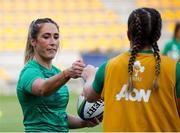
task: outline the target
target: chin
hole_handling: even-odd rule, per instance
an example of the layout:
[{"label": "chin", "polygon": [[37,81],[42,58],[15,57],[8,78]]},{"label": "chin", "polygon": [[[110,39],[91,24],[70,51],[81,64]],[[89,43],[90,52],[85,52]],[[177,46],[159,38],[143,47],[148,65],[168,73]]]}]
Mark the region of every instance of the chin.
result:
[{"label": "chin", "polygon": [[43,56],[45,59],[50,60],[54,59],[56,55],[56,52],[46,52],[48,53],[44,53]]},{"label": "chin", "polygon": [[54,52],[47,55],[48,56],[54,58],[56,56],[56,52]]},{"label": "chin", "polygon": [[48,60],[51,60],[55,58],[55,55],[50,55],[46,57]]},{"label": "chin", "polygon": [[49,56],[51,57],[47,57],[52,60],[53,58],[54,60],[55,56]]}]

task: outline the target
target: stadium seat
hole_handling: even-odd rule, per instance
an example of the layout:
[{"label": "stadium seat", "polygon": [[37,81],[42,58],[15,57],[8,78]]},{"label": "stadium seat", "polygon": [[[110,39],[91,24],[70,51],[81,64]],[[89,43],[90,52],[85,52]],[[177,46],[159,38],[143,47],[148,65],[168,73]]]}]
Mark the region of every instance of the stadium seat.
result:
[{"label": "stadium seat", "polygon": [[[121,35],[125,36],[126,34],[127,28],[124,24],[117,21],[119,19],[117,15],[114,11],[108,10],[103,5],[102,1],[98,0],[78,0],[74,1],[70,0],[43,0],[43,2],[38,2],[35,0],[14,0],[18,6],[14,7],[14,3],[10,0],[2,0],[0,6],[3,11],[3,14],[0,18],[5,21],[1,21],[0,26],[1,27],[0,34],[3,39],[4,43],[0,51],[7,51],[5,50],[13,51],[24,50],[25,46],[25,41],[27,37],[28,27],[32,20],[37,19],[35,18],[49,17],[56,21],[60,25],[61,43],[64,49],[75,49],[80,51],[83,50],[90,50],[95,49],[99,47],[106,50],[114,47],[118,48],[120,45],[117,45],[124,40]],[[146,1],[142,1],[145,3]]]}]

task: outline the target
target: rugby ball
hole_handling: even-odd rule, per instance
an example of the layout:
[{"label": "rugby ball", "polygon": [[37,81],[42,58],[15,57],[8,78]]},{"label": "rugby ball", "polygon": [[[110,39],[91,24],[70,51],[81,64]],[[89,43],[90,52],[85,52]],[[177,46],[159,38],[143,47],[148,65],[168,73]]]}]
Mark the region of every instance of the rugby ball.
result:
[{"label": "rugby ball", "polygon": [[78,99],[77,106],[77,112],[80,118],[84,119],[85,120],[89,120],[94,118],[95,117],[99,119],[100,120],[101,120],[103,116],[104,106],[104,101],[101,99],[95,102],[91,103],[85,100],[84,96],[82,96],[80,95]]}]

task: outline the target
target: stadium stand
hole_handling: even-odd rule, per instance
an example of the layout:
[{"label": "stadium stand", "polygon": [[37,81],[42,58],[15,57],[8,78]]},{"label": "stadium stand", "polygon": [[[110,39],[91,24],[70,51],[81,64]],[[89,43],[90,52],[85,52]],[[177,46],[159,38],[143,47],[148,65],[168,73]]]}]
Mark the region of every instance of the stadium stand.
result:
[{"label": "stadium stand", "polygon": [[119,48],[123,47],[117,44],[128,38],[122,38],[124,32],[120,30],[120,28],[124,29],[118,22],[118,15],[113,12],[112,10],[108,10],[104,7],[103,3],[99,0],[41,0],[37,2],[36,0],[2,0],[0,6],[0,19],[4,21],[0,21],[0,36],[1,40],[0,44],[2,47],[0,51],[16,51],[23,50],[25,46],[28,26],[31,21],[39,17],[49,17],[54,19],[60,24],[61,40],[62,47],[65,49],[70,49],[82,51],[87,51],[99,48],[105,50],[115,47]]},{"label": "stadium stand", "polygon": [[[36,0],[1,0],[0,9],[0,19],[4,21],[0,21],[0,37],[1,41],[0,44],[1,46],[0,51],[16,51],[23,50],[25,46],[28,26],[31,21],[39,17],[50,17],[56,20],[60,24],[61,40],[62,47],[65,49],[69,49],[83,51],[87,51],[99,48],[99,49],[106,50],[115,48],[119,49],[128,46],[127,43],[128,42],[125,34],[127,29],[125,23],[120,22],[121,16],[115,12],[104,7],[104,1],[98,0],[41,0],[37,2]],[[164,21],[165,28],[165,32],[172,32],[173,28],[172,23],[180,19],[180,0],[174,0],[170,1],[168,0],[136,0],[135,2],[137,7],[154,7],[160,10],[162,17]],[[125,44],[121,45],[122,41]]]},{"label": "stadium stand", "polygon": [[[25,48],[28,27],[31,21],[38,18],[43,17],[49,17],[55,20],[60,26],[60,38],[61,48],[65,51],[61,51],[59,56],[55,59],[55,61],[59,67],[64,68],[68,66],[73,62],[76,57],[79,57],[80,53],[90,51],[101,51],[122,50],[127,48],[129,44],[126,34],[127,30],[127,18],[129,14],[134,8],[141,7],[153,7],[158,9],[162,13],[163,23],[162,36],[158,43],[160,44],[160,50],[167,40],[171,38],[174,27],[174,23],[177,21],[180,21],[180,0],[110,0],[37,0],[1,0],[0,7],[0,57],[2,61],[0,65],[0,84],[2,87],[2,82],[9,85],[9,80],[16,84],[18,78],[17,76],[23,65],[23,52]],[[2,88],[8,89],[16,87],[12,87],[7,86]],[[108,56],[112,57],[114,54]],[[66,58],[68,60],[63,60]],[[2,91],[0,89],[0,94]]]},{"label": "stadium stand", "polygon": [[0,68],[0,80],[10,80],[12,78],[10,76],[4,68]]},{"label": "stadium stand", "polygon": [[176,21],[180,21],[180,0],[170,0],[172,1],[166,0],[136,0],[137,6],[140,7],[153,7],[157,8],[160,12],[163,20],[164,25],[163,30],[165,30],[166,33],[172,33],[174,25],[174,24]]}]

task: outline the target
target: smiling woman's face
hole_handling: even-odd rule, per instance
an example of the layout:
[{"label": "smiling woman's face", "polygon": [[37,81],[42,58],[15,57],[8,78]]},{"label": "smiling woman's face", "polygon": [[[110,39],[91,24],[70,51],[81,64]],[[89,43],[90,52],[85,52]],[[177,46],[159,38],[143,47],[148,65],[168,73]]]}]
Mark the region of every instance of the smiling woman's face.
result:
[{"label": "smiling woman's face", "polygon": [[34,45],[35,55],[37,55],[44,60],[52,60],[55,56],[59,47],[59,32],[55,24],[51,23],[43,23],[45,24],[41,24],[41,27],[36,39],[32,41],[33,45]]}]

